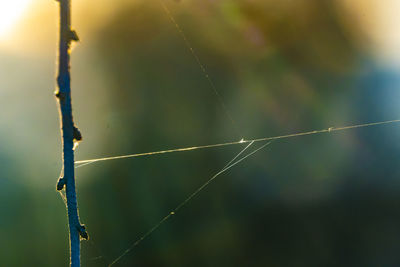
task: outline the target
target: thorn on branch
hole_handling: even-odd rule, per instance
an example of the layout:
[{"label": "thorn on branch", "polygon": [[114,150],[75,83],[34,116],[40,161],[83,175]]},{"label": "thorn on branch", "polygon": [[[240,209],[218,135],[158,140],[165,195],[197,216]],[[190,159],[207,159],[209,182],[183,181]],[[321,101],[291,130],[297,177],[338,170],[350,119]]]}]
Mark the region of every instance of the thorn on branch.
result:
[{"label": "thorn on branch", "polygon": [[78,42],[80,40],[76,31],[71,29],[69,32],[68,36],[68,40],[70,41],[74,41]]},{"label": "thorn on branch", "polygon": [[75,126],[73,126],[73,137],[74,141],[82,141],[82,135],[79,129]]},{"label": "thorn on branch", "polygon": [[63,189],[65,185],[65,179],[64,177],[60,177],[57,184],[57,187],[56,187],[58,191],[64,190]]},{"label": "thorn on branch", "polygon": [[81,239],[88,240],[89,238],[88,233],[87,233],[85,225],[82,224],[82,225],[77,226],[77,229],[81,238]]},{"label": "thorn on branch", "polygon": [[55,91],[55,92],[56,99],[57,97],[62,104],[65,100],[65,93],[61,92],[57,89],[57,91]]},{"label": "thorn on branch", "polygon": [[73,126],[73,144],[74,142],[73,150],[75,150],[79,144],[80,141],[82,141],[82,137],[81,133],[77,127],[75,126]]}]

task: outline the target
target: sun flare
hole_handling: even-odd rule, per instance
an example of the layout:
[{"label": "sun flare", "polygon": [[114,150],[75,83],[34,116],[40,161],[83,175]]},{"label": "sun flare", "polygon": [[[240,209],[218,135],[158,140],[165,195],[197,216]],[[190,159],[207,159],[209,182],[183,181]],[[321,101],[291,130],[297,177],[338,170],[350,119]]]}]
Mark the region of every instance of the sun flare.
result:
[{"label": "sun flare", "polygon": [[7,34],[20,18],[24,11],[27,7],[30,1],[31,0],[0,0],[0,38],[4,37]]}]

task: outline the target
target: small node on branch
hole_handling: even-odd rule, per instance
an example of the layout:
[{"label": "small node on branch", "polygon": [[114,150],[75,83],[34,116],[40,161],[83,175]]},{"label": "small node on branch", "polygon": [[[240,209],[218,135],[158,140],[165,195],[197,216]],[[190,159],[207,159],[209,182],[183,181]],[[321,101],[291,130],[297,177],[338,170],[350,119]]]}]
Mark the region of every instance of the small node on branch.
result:
[{"label": "small node on branch", "polygon": [[57,187],[56,187],[58,191],[64,190],[63,189],[65,185],[65,181],[64,177],[60,177],[57,184]]},{"label": "small node on branch", "polygon": [[74,142],[73,150],[75,150],[77,146],[78,146],[80,141],[82,141],[82,135],[78,128],[75,126],[73,126],[73,144]]},{"label": "small node on branch", "polygon": [[85,225],[82,224],[82,225],[77,226],[77,229],[81,238],[81,239],[88,240],[89,238],[88,233],[87,233]]},{"label": "small node on branch", "polygon": [[61,103],[63,103],[65,100],[65,93],[61,92],[57,89],[54,93],[55,97],[58,98]]},{"label": "small node on branch", "polygon": [[79,129],[75,126],[73,126],[73,137],[74,141],[82,141],[82,135]]},{"label": "small node on branch", "polygon": [[76,31],[71,29],[69,32],[68,40],[70,41],[74,41],[78,42],[80,40]]}]

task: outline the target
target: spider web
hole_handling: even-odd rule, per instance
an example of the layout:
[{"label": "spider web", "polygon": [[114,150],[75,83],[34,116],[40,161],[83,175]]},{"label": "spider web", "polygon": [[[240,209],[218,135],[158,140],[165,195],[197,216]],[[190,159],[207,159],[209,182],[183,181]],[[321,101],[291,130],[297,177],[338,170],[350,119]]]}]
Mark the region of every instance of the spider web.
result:
[{"label": "spider web", "polygon": [[[264,137],[247,140],[243,138],[240,140],[214,144],[177,148],[156,151],[105,157],[75,161],[75,168],[80,168],[95,163],[113,160],[127,159],[132,158],[182,152],[187,152],[202,149],[217,148],[236,145],[247,145],[234,156],[228,163],[212,176],[185,199],[181,202],[171,211],[140,237],[109,264],[108,266],[112,266],[116,264],[125,256],[132,251],[144,240],[153,234],[158,228],[175,215],[192,200],[212,182],[221,175],[248,158],[271,144],[271,142],[278,140],[327,133],[335,133],[341,131],[399,123],[400,119],[364,123],[338,127],[332,127],[316,130],[269,137]],[[164,2],[160,0],[160,4],[171,22],[174,26],[179,34],[188,50],[190,51],[200,70],[203,74],[211,89],[214,93],[227,117],[238,135],[242,137],[240,133],[239,128],[224,100],[222,96],[217,89],[205,66],[201,61],[184,32]],[[259,147],[245,154],[255,143],[262,143]],[[91,259],[94,260],[104,258],[102,255]],[[60,193],[64,201],[66,196]]]}]

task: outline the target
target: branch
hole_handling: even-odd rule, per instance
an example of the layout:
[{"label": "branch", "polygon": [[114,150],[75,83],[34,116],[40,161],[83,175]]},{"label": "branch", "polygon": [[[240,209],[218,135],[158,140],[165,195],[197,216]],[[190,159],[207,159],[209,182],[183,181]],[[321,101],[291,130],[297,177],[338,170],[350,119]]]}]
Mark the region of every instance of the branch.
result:
[{"label": "branch", "polygon": [[70,78],[70,47],[71,41],[78,41],[77,33],[71,29],[70,8],[70,0],[58,0],[60,7],[60,36],[58,65],[57,88],[55,94],[58,100],[60,113],[61,132],[63,148],[63,165],[64,175],[58,180],[57,189],[61,190],[65,187],[66,193],[70,240],[70,265],[73,267],[80,267],[80,238],[88,239],[88,235],[84,226],[80,224],[77,203],[74,172],[74,142],[80,141],[82,137],[79,131],[74,125],[72,113]]}]

